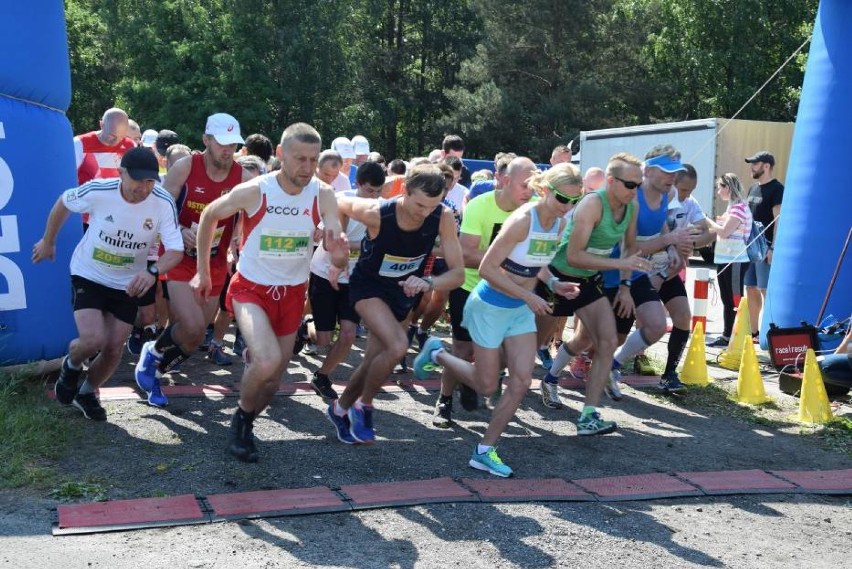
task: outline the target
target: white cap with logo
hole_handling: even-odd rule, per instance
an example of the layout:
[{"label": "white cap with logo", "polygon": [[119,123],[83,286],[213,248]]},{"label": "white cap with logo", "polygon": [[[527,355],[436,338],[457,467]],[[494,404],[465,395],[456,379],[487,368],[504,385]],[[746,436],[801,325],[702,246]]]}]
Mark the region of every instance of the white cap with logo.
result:
[{"label": "white cap with logo", "polygon": [[347,137],[338,137],[333,140],[331,144],[331,149],[339,153],[343,159],[354,159],[356,154],[352,143]]},{"label": "white cap with logo", "polygon": [[368,155],[370,152],[370,148],[368,140],[364,136],[360,135],[357,135],[352,138],[352,143],[354,150],[355,155]]},{"label": "white cap with logo", "polygon": [[205,129],[205,134],[212,136],[220,145],[240,144],[244,144],[244,140],[241,136],[239,122],[232,116],[225,113],[217,113],[208,117]]},{"label": "white cap with logo", "polygon": [[143,146],[150,147],[154,147],[158,133],[156,130],[148,129],[143,132],[141,142]]}]

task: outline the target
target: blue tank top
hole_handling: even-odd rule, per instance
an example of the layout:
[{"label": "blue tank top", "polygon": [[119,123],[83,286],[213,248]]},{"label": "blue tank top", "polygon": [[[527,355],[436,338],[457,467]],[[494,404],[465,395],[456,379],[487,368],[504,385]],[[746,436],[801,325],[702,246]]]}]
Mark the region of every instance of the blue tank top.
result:
[{"label": "blue tank top", "polygon": [[392,281],[401,281],[412,275],[419,276],[423,274],[425,259],[432,250],[439,231],[443,205],[439,205],[429,214],[420,228],[410,231],[405,231],[399,228],[396,211],[399,198],[383,202],[380,207],[381,220],[379,232],[373,240],[367,234],[362,241],[360,257],[352,273],[365,278],[373,278],[377,276]]},{"label": "blue tank top", "polygon": [[[654,239],[659,236],[667,220],[668,212],[668,195],[664,194],[659,208],[654,210],[649,207],[645,199],[643,190],[640,186],[637,196],[639,206],[637,218],[637,229],[636,242],[641,250],[643,242]],[[620,281],[620,270],[603,271],[604,288],[613,288],[618,286]],[[621,258],[620,243],[614,248],[611,258]],[[634,271],[631,276],[632,281],[648,273]],[[645,251],[647,257],[651,258],[649,252]]]}]

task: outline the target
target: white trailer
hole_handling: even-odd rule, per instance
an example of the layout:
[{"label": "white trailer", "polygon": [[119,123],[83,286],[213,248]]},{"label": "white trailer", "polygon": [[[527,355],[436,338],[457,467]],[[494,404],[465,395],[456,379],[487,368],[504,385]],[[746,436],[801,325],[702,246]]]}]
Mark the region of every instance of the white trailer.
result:
[{"label": "white trailer", "polygon": [[769,150],[776,157],[775,177],[784,183],[793,131],[793,123],[781,123],[711,118],[707,119],[587,131],[580,131],[580,164],[582,172],[593,166],[605,168],[609,158],[618,152],[628,152],[642,159],[648,150],[658,144],[671,144],[681,152],[683,161],[692,164],[698,172],[698,185],[693,195],[701,205],[707,215],[716,216],[724,211],[724,205],[714,194],[714,179],[727,172],[737,173],[746,189],[753,183],[748,166],[743,159],[761,150]]}]

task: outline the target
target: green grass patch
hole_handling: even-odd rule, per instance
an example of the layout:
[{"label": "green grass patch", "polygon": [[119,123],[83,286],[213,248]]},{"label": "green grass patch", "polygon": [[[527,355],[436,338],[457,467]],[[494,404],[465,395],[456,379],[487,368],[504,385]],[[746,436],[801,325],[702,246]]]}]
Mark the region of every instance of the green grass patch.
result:
[{"label": "green grass patch", "polygon": [[807,435],[817,437],[826,447],[850,456],[852,456],[852,419],[845,417],[836,417],[832,420],[824,425],[804,428],[802,432]]},{"label": "green grass patch", "polygon": [[108,497],[106,489],[103,485],[95,482],[67,482],[51,491],[50,496],[58,500],[65,501],[76,501],[80,500],[93,501],[106,501]]},{"label": "green grass patch", "polygon": [[10,373],[0,370],[0,438],[4,442],[0,447],[0,488],[15,488],[24,486],[45,487],[55,481],[54,462],[60,455],[68,439],[67,426],[61,416],[59,406],[45,398],[45,383],[27,378],[26,373]]},{"label": "green grass patch", "polygon": [[797,420],[799,399],[786,399],[780,400],[772,399],[760,405],[749,405],[739,404],[735,398],[735,382],[728,385],[714,381],[705,387],[690,386],[687,395],[682,398],[674,398],[660,394],[653,394],[655,398],[668,401],[677,406],[710,416],[724,416],[731,417],[756,426],[775,429],[805,437],[810,437],[826,449],[852,456],[852,419],[845,416],[836,417],[824,425],[803,425]]}]

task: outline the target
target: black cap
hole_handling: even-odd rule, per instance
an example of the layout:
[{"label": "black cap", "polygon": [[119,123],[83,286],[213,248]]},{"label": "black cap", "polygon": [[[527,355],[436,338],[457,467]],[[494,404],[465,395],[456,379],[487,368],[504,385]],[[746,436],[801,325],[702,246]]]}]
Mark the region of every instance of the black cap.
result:
[{"label": "black cap", "polygon": [[172,145],[180,142],[178,135],[173,131],[165,129],[158,132],[156,139],[155,146],[160,156],[165,156],[167,148]]},{"label": "black cap", "polygon": [[146,147],[137,147],[130,150],[123,155],[120,165],[127,171],[131,178],[138,181],[147,180],[152,180],[159,181],[159,165],[157,159],[151,149]]},{"label": "black cap", "polygon": [[745,163],[754,163],[761,162],[766,163],[773,167],[774,167],[775,163],[775,159],[773,155],[769,152],[764,150],[765,151],[760,151],[750,157],[745,159]]}]

